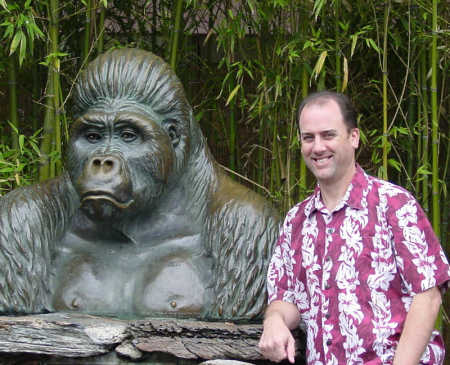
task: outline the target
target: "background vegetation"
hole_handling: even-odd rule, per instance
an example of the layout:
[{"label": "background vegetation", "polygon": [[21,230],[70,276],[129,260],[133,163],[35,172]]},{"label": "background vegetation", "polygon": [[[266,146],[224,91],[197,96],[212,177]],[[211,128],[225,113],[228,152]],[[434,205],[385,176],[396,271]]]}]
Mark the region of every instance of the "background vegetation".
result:
[{"label": "background vegetation", "polygon": [[[71,95],[74,83],[85,65],[98,54],[117,47],[140,47],[158,54],[171,64],[182,80],[213,153],[222,165],[238,180],[272,200],[282,213],[309,193],[315,184],[301,160],[295,122],[297,107],[302,97],[313,91],[324,89],[342,90],[353,98],[359,110],[363,144],[359,150],[359,162],[369,172],[404,186],[415,194],[427,212],[446,251],[450,251],[448,222],[450,200],[446,189],[450,182],[449,159],[449,115],[450,105],[448,75],[450,48],[450,5],[444,0],[353,1],[349,0],[190,0],[186,1],[104,0],[0,0],[0,109],[0,196],[15,187],[54,177],[65,168],[64,152],[71,120]],[[448,319],[443,311],[443,320],[438,326],[448,327]],[[450,343],[450,335],[446,329],[446,341]]]}]

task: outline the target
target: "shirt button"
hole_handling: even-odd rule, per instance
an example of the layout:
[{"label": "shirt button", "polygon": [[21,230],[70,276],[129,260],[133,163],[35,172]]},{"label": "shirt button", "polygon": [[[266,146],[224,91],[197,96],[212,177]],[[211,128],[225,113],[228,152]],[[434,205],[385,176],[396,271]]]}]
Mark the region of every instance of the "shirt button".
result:
[{"label": "shirt button", "polygon": [[326,259],[326,261],[330,261],[331,260],[331,256],[327,256]]},{"label": "shirt button", "polygon": [[325,316],[326,319],[328,319],[332,316],[328,313],[326,313]]},{"label": "shirt button", "polygon": [[328,290],[330,287],[331,286],[327,283],[325,283],[324,288],[326,290]]},{"label": "shirt button", "polygon": [[335,229],[333,228],[328,228],[327,231],[327,233],[331,234],[334,233]]},{"label": "shirt button", "polygon": [[326,345],[329,346],[333,343],[332,342],[331,340],[327,340]]}]

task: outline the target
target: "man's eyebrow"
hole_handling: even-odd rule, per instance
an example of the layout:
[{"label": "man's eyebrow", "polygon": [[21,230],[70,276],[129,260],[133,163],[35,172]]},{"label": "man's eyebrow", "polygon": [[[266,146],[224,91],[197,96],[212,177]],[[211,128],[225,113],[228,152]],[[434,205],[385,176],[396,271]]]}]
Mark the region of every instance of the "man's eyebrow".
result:
[{"label": "man's eyebrow", "polygon": [[[338,133],[336,129],[325,129],[327,130],[323,130],[319,132],[319,134],[330,133],[330,132],[334,133]],[[307,131],[303,132],[300,132],[300,135],[311,135],[315,134],[312,132]]]}]

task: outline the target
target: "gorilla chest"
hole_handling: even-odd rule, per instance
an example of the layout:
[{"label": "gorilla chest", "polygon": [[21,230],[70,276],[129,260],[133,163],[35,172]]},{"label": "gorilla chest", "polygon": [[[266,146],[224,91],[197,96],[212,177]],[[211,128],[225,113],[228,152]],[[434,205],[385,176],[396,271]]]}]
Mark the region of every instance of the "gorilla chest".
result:
[{"label": "gorilla chest", "polygon": [[142,245],[101,242],[91,242],[67,233],[58,246],[53,261],[52,289],[54,309],[58,311],[78,311],[91,314],[113,316],[148,316],[174,314],[198,316],[209,308],[211,296],[211,259],[201,252],[201,237],[196,235],[174,239],[167,239],[157,244]]}]

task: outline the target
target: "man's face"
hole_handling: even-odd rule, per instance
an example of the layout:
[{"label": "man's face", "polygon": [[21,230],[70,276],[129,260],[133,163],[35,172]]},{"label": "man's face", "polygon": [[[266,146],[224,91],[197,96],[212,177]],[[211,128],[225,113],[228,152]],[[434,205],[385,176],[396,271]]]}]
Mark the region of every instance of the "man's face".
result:
[{"label": "man's face", "polygon": [[308,167],[316,177],[321,186],[333,186],[350,183],[355,170],[355,150],[358,146],[359,142],[359,131],[356,127],[349,132],[347,126],[344,122],[338,104],[333,100],[331,100],[323,105],[307,105],[302,111],[299,122],[300,132],[300,138],[302,146],[301,151],[305,162]]}]

